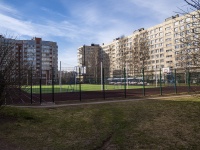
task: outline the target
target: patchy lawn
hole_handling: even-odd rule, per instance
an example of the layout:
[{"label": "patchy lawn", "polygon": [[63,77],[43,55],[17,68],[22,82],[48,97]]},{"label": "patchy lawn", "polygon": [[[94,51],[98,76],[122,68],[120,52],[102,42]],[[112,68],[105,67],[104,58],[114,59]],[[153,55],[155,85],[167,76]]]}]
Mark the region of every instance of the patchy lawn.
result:
[{"label": "patchy lawn", "polygon": [[20,108],[6,107],[0,110],[0,149],[17,149],[21,150],[32,149],[46,149],[51,150],[56,149],[75,149],[79,150],[108,149],[131,149],[200,149],[200,98],[190,97],[188,98],[180,98],[164,100],[146,100],[105,104],[63,107],[59,108]]}]

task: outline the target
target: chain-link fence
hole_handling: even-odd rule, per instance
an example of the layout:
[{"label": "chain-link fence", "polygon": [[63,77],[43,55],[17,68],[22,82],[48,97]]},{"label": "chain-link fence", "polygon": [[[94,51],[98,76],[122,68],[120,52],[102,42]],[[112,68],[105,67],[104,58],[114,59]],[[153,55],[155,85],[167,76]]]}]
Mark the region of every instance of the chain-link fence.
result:
[{"label": "chain-link fence", "polygon": [[154,96],[174,94],[188,94],[186,93],[197,94],[200,90],[200,73],[198,70],[180,69],[172,69],[168,72],[163,72],[163,69],[158,70],[148,71],[143,69],[139,72],[134,72],[134,75],[131,76],[126,68],[116,71],[111,76],[107,68],[96,68],[95,73],[90,73],[84,72],[84,68],[75,67],[73,68],[63,68],[59,71],[55,71],[54,68],[44,74],[39,74],[34,69],[29,70],[26,76],[25,75],[22,83],[21,81],[22,86],[13,92],[17,92],[18,97],[13,97],[9,94],[5,100],[5,104],[26,103],[36,104],[48,102],[58,103],[64,102],[92,100],[100,100],[120,98],[137,98],[147,96]]}]

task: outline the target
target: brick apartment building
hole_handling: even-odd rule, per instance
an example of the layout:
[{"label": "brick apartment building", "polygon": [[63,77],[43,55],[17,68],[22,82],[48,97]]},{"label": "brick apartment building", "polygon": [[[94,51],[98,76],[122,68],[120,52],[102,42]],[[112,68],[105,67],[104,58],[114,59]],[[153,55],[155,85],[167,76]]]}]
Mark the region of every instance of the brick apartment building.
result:
[{"label": "brick apartment building", "polygon": [[25,63],[28,68],[26,69],[28,69],[32,68],[33,78],[33,79],[37,79],[41,78],[43,83],[46,84],[50,82],[51,82],[52,76],[52,67],[54,71],[54,76],[57,77],[58,67],[58,47],[56,42],[48,41],[43,41],[42,38],[38,38],[36,37],[30,40],[20,40],[5,38],[1,35],[1,40],[5,40],[4,44],[5,43],[12,45],[12,50],[16,57],[16,70],[18,70]]}]

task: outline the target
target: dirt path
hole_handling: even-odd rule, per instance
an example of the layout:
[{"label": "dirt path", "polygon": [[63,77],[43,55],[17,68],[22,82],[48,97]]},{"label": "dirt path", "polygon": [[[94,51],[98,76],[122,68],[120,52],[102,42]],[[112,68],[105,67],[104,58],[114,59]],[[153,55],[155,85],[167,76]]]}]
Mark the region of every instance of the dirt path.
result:
[{"label": "dirt path", "polygon": [[31,105],[25,106],[10,105],[6,105],[9,106],[13,107],[26,108],[53,108],[62,107],[73,106],[90,105],[104,104],[109,103],[113,103],[128,102],[132,101],[145,100],[152,100],[167,99],[172,98],[185,97],[189,97],[193,95],[177,95],[175,96],[164,96],[154,97],[148,98],[148,97],[133,99],[129,99],[115,100],[111,100],[99,101],[87,102],[83,102],[68,104],[70,103],[66,104],[57,104],[49,102],[45,103],[40,104],[42,105],[32,106]]}]

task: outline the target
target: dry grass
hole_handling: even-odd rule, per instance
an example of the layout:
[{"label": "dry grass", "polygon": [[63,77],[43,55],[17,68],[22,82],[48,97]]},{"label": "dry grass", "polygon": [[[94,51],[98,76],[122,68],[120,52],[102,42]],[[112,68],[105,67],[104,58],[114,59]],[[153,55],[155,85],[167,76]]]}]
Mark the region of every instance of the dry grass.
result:
[{"label": "dry grass", "polygon": [[14,108],[6,107],[1,112],[0,131],[0,149],[72,149],[87,149],[85,150],[94,149],[200,149],[200,99],[193,97],[188,97],[184,98],[180,98],[164,100],[149,100],[95,105],[73,106],[73,107],[37,109]]}]

